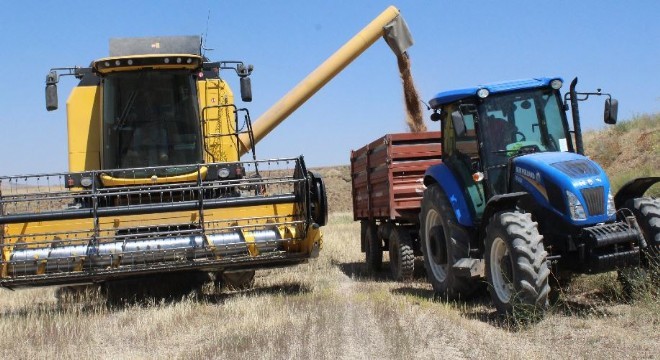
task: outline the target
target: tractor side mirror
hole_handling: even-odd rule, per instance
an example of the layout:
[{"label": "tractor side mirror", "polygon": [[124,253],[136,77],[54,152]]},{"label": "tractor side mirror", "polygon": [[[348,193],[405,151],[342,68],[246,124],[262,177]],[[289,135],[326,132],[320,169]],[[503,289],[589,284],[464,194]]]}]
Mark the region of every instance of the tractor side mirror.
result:
[{"label": "tractor side mirror", "polygon": [[606,99],[605,101],[604,116],[604,122],[608,124],[614,125],[617,121],[618,107],[618,101],[615,99]]},{"label": "tractor side mirror", "polygon": [[252,101],[251,80],[249,77],[241,77],[240,80],[240,85],[241,97],[242,101],[246,102],[250,102]]},{"label": "tractor side mirror", "polygon": [[58,101],[57,88],[58,76],[55,71],[50,71],[46,79],[45,97],[46,103],[46,107],[47,111],[52,111],[58,109]]},{"label": "tractor side mirror", "polygon": [[465,122],[463,116],[460,111],[454,111],[451,115],[454,129],[457,137],[461,137],[465,135],[466,129]]},{"label": "tractor side mirror", "polygon": [[441,119],[441,114],[439,112],[435,111],[430,115],[430,120],[434,122],[440,121]]}]

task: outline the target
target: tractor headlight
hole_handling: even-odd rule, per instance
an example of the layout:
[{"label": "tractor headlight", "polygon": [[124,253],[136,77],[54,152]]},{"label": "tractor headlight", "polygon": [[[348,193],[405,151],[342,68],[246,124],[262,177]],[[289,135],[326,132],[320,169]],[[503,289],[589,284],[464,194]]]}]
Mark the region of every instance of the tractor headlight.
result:
[{"label": "tractor headlight", "polygon": [[582,204],[576,195],[571,192],[567,190],[566,193],[570,215],[573,220],[586,220],[586,213]]},{"label": "tractor headlight", "polygon": [[614,202],[614,198],[612,194],[611,189],[608,193],[607,209],[607,213],[608,217],[611,216],[615,215],[616,211],[615,203]]},{"label": "tractor headlight", "polygon": [[563,84],[561,80],[557,79],[553,79],[550,84],[552,88],[553,89],[557,90],[561,88]]}]

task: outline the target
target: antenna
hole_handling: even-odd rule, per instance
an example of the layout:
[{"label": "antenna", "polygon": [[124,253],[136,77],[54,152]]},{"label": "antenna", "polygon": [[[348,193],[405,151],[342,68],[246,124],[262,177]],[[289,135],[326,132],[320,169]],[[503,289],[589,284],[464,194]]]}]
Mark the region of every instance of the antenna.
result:
[{"label": "antenna", "polygon": [[205,51],[207,50],[211,51],[214,50],[214,49],[206,47],[208,35],[209,26],[211,10],[210,9],[208,10],[207,19],[206,28],[204,36],[202,38],[202,42],[201,46],[203,51],[202,54],[203,57],[205,57]]}]

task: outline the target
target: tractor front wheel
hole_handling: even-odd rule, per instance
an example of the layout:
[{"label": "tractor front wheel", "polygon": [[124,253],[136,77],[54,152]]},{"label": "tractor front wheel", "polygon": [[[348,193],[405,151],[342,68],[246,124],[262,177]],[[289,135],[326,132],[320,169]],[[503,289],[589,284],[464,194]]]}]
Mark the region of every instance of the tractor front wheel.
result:
[{"label": "tractor front wheel", "polygon": [[485,245],[486,275],[492,300],[500,314],[516,317],[538,315],[542,314],[547,307],[550,288],[548,281],[550,273],[547,261],[547,253],[544,248],[542,237],[538,232],[537,223],[533,222],[530,215],[516,212],[498,212],[492,218],[487,227]]}]

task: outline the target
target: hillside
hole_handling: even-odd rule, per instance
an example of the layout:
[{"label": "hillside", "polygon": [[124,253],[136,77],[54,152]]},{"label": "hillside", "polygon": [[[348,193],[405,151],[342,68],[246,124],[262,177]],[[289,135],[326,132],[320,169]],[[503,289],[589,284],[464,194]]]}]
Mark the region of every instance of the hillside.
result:
[{"label": "hillside", "polygon": [[[584,134],[585,150],[586,154],[601,165],[609,175],[614,187],[618,188],[630,179],[641,176],[660,176],[660,113],[634,116],[634,118],[599,131],[592,131]],[[650,192],[655,196],[660,196],[660,188],[657,184]]]}]

